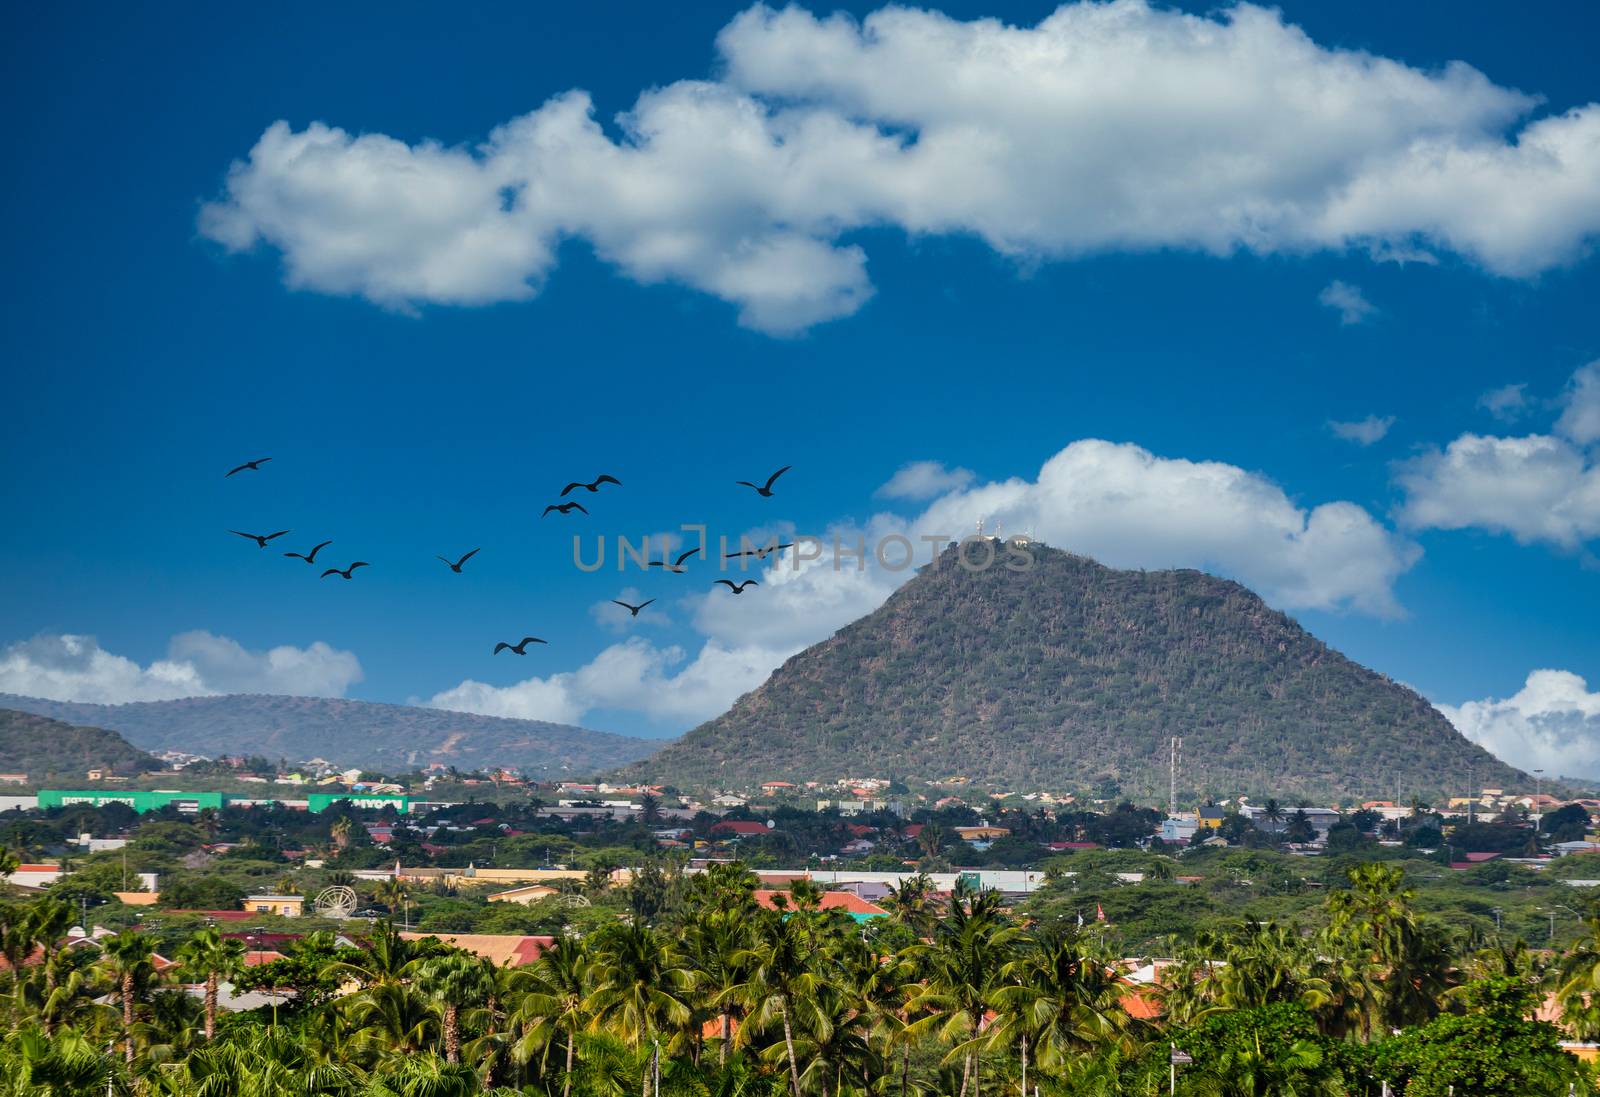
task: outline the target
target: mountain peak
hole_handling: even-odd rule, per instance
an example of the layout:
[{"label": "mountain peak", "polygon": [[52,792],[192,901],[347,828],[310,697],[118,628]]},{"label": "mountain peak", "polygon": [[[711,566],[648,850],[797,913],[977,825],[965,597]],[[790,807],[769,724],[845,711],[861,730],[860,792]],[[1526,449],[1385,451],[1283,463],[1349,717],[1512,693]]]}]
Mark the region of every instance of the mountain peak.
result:
[{"label": "mountain peak", "polygon": [[772,779],[833,781],[850,776],[898,776],[933,781],[960,778],[987,789],[1096,789],[1155,801],[1166,798],[1170,737],[1184,738],[1179,787],[1189,796],[1239,794],[1320,797],[1388,792],[1433,793],[1464,788],[1470,768],[1483,784],[1515,783],[1522,775],[1463,738],[1433,706],[1411,690],[1344,657],[1239,583],[1189,569],[1149,571],[1115,570],[1085,557],[1034,543],[1021,549],[1029,566],[1001,550],[987,568],[962,567],[952,546],[900,588],[877,610],[792,658],[729,710],[628,772],[671,784],[744,786]]}]

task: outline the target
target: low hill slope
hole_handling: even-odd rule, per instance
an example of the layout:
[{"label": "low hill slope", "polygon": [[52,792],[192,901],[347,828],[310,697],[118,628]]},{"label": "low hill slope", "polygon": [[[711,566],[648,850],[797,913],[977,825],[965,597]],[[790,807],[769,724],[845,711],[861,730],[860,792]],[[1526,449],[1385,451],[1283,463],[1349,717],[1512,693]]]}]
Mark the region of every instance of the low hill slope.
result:
[{"label": "low hill slope", "polygon": [[142,749],[156,751],[172,749],[208,756],[257,755],[294,761],[321,758],[340,765],[395,771],[436,763],[467,769],[513,765],[529,776],[588,775],[643,758],[659,746],[658,742],[541,721],[508,719],[409,706],[334,699],[257,695],[234,695],[112,705],[61,702],[0,694],[0,706],[117,730]]},{"label": "low hill slope", "polygon": [[56,778],[69,778],[80,785],[91,768],[106,768],[116,775],[126,776],[161,768],[160,762],[130,744],[114,731],[94,726],[79,726],[27,712],[0,707],[0,771],[26,774],[33,783],[44,783]]},{"label": "low hill slope", "polygon": [[964,570],[949,551],[903,586],[878,610],[794,657],[732,708],[626,773],[685,787],[746,786],[765,780],[833,780],[851,776],[961,778],[988,789],[1074,788],[1165,799],[1169,736],[1184,737],[1180,787],[1187,795],[1374,796],[1462,789],[1471,772],[1480,785],[1522,786],[1533,782],[1461,736],[1437,710],[1415,692],[1346,658],[1235,582],[1188,570],[1148,572],[1114,570],[1082,557],[1035,544],[1031,570]]}]

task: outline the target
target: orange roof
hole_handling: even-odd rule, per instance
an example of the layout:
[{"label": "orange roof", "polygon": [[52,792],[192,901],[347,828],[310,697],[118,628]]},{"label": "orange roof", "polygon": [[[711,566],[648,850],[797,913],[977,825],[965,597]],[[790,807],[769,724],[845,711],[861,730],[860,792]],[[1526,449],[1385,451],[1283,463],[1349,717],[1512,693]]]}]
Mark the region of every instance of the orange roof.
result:
[{"label": "orange roof", "polygon": [[[823,893],[820,904],[821,908],[825,910],[840,909],[855,915],[883,916],[888,913],[885,909],[867,901],[852,893],[828,891]],[[760,906],[770,909],[775,909],[774,895],[783,894],[788,897],[788,892],[760,889],[753,893],[755,900]],[[792,897],[786,900],[792,909],[793,903]]]},{"label": "orange roof", "polygon": [[448,945],[468,951],[489,960],[497,966],[523,966],[536,962],[544,950],[556,943],[553,936],[452,933],[430,934],[403,931],[400,936],[408,940],[420,940],[433,937]]},{"label": "orange roof", "polygon": [[1151,987],[1128,986],[1123,992],[1120,1003],[1125,1013],[1136,1020],[1153,1020],[1161,1016],[1161,1006],[1158,993]]},{"label": "orange roof", "polygon": [[244,952],[243,961],[246,967],[253,967],[268,963],[285,958],[283,953],[273,950],[252,950]]}]

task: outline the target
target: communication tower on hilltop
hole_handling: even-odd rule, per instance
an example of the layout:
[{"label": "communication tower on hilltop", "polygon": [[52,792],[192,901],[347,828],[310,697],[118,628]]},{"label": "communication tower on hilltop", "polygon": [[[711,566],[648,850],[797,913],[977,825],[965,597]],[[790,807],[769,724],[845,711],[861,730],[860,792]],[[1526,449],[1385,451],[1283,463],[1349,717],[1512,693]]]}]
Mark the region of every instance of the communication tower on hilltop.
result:
[{"label": "communication tower on hilltop", "polygon": [[1169,787],[1169,816],[1174,816],[1176,812],[1177,778],[1178,767],[1180,762],[1182,743],[1182,737],[1170,737]]}]

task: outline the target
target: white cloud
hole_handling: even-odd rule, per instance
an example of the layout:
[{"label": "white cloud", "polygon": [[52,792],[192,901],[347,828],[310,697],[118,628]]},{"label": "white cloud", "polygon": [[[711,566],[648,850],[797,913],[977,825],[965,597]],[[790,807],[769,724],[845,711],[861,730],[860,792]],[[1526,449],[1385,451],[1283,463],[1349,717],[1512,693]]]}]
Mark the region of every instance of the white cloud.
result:
[{"label": "white cloud", "polygon": [[1526,276],[1580,256],[1600,226],[1600,104],[1513,128],[1537,103],[1458,62],[1430,72],[1366,53],[1321,47],[1274,11],[1242,4],[1209,18],[1116,0],[1065,5],[1031,28],[890,6],[862,21],[757,6],[736,17],[718,36],[721,81],[684,80],[644,92],[608,135],[583,91],[566,92],[499,127],[476,149],[415,143],[313,123],[300,131],[277,121],[229,172],[223,195],[201,211],[201,233],[236,252],[263,243],[281,252],[289,285],[363,297],[392,308],[523,300],[537,294],[564,239],[581,238],[630,279],[684,284],[736,305],[743,325],[782,334],[857,311],[872,294],[863,249],[844,238],[863,226],[978,237],[1000,253],[1029,261],[1111,250],[1181,248],[1213,253],[1366,249],[1379,258],[1453,251],[1501,275]]},{"label": "white cloud", "polygon": [[1600,779],[1600,693],[1590,692],[1584,678],[1568,671],[1544,669],[1530,672],[1522,689],[1509,698],[1468,701],[1458,706],[1444,705],[1437,706],[1464,735],[1508,763],[1525,770],[1543,769],[1548,776]]},{"label": "white cloud", "polygon": [[579,670],[532,678],[501,688],[470,679],[423,702],[435,708],[572,724],[594,709],[623,709],[642,713],[651,719],[689,726],[722,712],[742,694],[759,685],[787,654],[751,646],[731,649],[711,639],[693,660],[685,663],[686,654],[679,646],[658,647],[637,636],[609,646]]},{"label": "white cloud", "polygon": [[1600,534],[1600,469],[1567,440],[1550,436],[1496,437],[1468,433],[1450,442],[1443,451],[1430,450],[1400,465],[1396,479],[1407,495],[1398,515],[1402,524],[1412,529],[1479,529],[1512,534],[1520,543],[1548,542],[1570,550]]},{"label": "white cloud", "polygon": [[1158,457],[1135,445],[1087,439],[1070,445],[1045,464],[1035,482],[1016,480],[982,486],[938,501],[918,523],[922,529],[966,533],[976,516],[1002,521],[1008,531],[1029,531],[1052,545],[1088,555],[1114,567],[1196,567],[1237,578],[1279,607],[1290,609],[1333,609],[1345,607],[1385,616],[1398,613],[1392,583],[1416,561],[1420,550],[1383,527],[1363,507],[1342,500],[1304,509],[1264,476],[1224,463]]},{"label": "white cloud", "polygon": [[937,461],[923,460],[905,464],[874,493],[879,497],[920,501],[930,499],[950,491],[964,488],[974,480],[975,473],[963,468],[949,468]]},{"label": "white cloud", "polygon": [[1377,313],[1378,309],[1367,299],[1359,286],[1335,279],[1324,287],[1317,297],[1319,303],[1338,312],[1341,324],[1346,326],[1360,324]]},{"label": "white cloud", "polygon": [[355,654],[337,650],[318,640],[303,649],[285,645],[262,652],[249,651],[231,639],[195,630],[172,638],[166,658],[144,665],[102,649],[92,636],[44,635],[11,645],[0,652],[0,691],[55,700],[113,704],[229,693],[263,693],[339,697],[363,675]]},{"label": "white cloud", "polygon": [[1395,416],[1380,417],[1375,415],[1370,415],[1363,419],[1354,421],[1329,421],[1328,426],[1334,435],[1344,440],[1353,442],[1362,446],[1370,446],[1383,439],[1388,433],[1395,421]]},{"label": "white cloud", "polygon": [[1529,402],[1526,392],[1527,383],[1511,383],[1484,393],[1478,400],[1478,406],[1484,409],[1496,418],[1509,421],[1518,418],[1527,409]]},{"label": "white cloud", "polygon": [[[1462,434],[1442,450],[1430,449],[1397,466],[1396,479],[1407,495],[1397,514],[1402,525],[1415,529],[1482,529],[1510,534],[1523,543],[1546,542],[1571,550],[1600,535],[1600,451],[1585,451],[1584,447],[1600,440],[1600,361],[1576,370],[1561,401],[1563,410],[1553,433],[1511,437]],[[1511,386],[1517,393],[1501,406],[1513,410],[1522,406],[1521,386]]]},{"label": "white cloud", "polygon": [[[594,603],[589,610],[590,617],[600,627],[610,632],[624,634],[636,628],[651,625],[660,626],[671,622],[659,597],[647,596],[638,587],[628,586],[618,593],[615,600],[609,599]],[[642,608],[638,614],[632,613],[618,602]],[[659,549],[651,558],[658,558]],[[656,545],[656,541],[651,539],[652,546]]]},{"label": "white cloud", "polygon": [[1588,364],[1575,372],[1562,399],[1563,411],[1556,424],[1556,432],[1578,444],[1588,446],[1600,441],[1600,360]]}]

